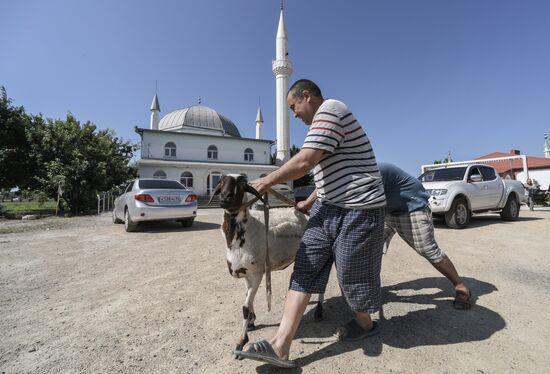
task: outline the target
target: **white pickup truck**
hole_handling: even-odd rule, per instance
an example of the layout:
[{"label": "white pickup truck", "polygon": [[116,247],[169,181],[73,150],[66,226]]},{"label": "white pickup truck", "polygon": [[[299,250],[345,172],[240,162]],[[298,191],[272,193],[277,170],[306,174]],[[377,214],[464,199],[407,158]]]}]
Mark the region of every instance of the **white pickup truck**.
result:
[{"label": "white pickup truck", "polygon": [[472,213],[491,212],[499,212],[503,220],[513,221],[519,217],[520,202],[524,195],[524,188],[522,183],[518,181],[501,179],[493,167],[481,164],[450,166],[428,170],[419,177],[425,189],[430,193],[429,204],[434,216],[444,216],[447,225],[452,228],[465,228],[468,224]]}]

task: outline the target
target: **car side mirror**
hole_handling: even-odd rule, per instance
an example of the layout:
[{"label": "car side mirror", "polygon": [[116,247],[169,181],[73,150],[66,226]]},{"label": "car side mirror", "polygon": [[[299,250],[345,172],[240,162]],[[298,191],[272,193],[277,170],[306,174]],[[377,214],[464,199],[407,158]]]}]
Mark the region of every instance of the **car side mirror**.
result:
[{"label": "car side mirror", "polygon": [[473,182],[481,182],[482,180],[482,176],[479,174],[472,174],[470,177],[470,181]]}]

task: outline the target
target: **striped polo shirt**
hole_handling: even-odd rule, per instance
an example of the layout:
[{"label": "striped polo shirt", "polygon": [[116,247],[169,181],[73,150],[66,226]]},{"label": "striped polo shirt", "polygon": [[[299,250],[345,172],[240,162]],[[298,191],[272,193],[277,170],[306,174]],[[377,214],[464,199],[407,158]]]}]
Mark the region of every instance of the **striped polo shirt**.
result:
[{"label": "striped polo shirt", "polygon": [[323,202],[345,208],[358,209],[370,209],[385,206],[386,202],[382,180],[371,144],[362,127],[345,104],[337,100],[327,99],[322,104],[317,111],[310,126],[302,148],[321,149],[326,153],[313,170],[318,199]]}]

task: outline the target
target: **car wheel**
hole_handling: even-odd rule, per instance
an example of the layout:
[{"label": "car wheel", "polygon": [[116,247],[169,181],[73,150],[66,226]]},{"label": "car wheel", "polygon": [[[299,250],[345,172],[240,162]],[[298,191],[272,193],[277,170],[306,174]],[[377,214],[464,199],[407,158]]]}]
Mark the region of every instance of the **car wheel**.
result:
[{"label": "car wheel", "polygon": [[194,218],[190,218],[190,219],[181,220],[180,223],[181,223],[183,227],[192,227],[194,220]]},{"label": "car wheel", "polygon": [[471,215],[466,202],[464,198],[458,198],[454,200],[450,210],[445,213],[445,219],[446,223],[450,228],[459,229],[463,229],[468,225]]},{"label": "car wheel", "polygon": [[114,224],[119,224],[123,222],[123,221],[118,218],[117,218],[115,210],[113,208],[112,215],[112,220]]},{"label": "car wheel", "polygon": [[125,211],[125,222],[124,220],[125,230],[128,232],[132,232],[137,231],[138,225],[138,223],[133,222],[131,219],[128,208]]},{"label": "car wheel", "polygon": [[515,197],[510,195],[505,206],[503,210],[502,210],[500,214],[502,219],[506,221],[513,221],[518,219],[519,215],[519,210],[520,208],[519,203]]}]

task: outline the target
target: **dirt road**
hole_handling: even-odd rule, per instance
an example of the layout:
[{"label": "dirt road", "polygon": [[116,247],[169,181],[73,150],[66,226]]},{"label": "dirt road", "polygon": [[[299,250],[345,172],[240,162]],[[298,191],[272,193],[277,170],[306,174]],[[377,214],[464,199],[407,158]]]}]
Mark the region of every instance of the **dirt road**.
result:
[{"label": "dirt road", "polygon": [[[112,224],[109,216],[49,219],[29,222],[0,221],[0,372],[126,372],[201,372],[205,373],[278,372],[273,367],[252,361],[233,359],[231,353],[239,332],[245,283],[229,276],[226,268],[224,242],[219,231],[221,210],[202,210],[193,228],[185,229],[176,224],[151,224],[139,233],[125,233],[122,226]],[[292,346],[291,355],[302,366],[294,372],[315,373],[414,372],[485,373],[519,372],[542,373],[550,366],[550,318],[548,303],[550,297],[550,210],[531,212],[523,208],[518,222],[502,222],[497,214],[474,217],[469,229],[453,231],[438,223],[435,236],[478,297],[477,305],[467,312],[452,309],[452,287],[428,263],[396,237],[383,261],[383,295],[386,310],[381,334],[359,343],[339,343],[331,336],[335,328],[349,319],[350,315],[339,292],[333,272],[326,295],[325,320],[319,323],[313,321],[312,310],[308,309]],[[291,269],[273,274],[273,311],[267,314],[264,285],[256,297],[257,330],[250,334],[254,341],[272,334],[278,323]]]}]

